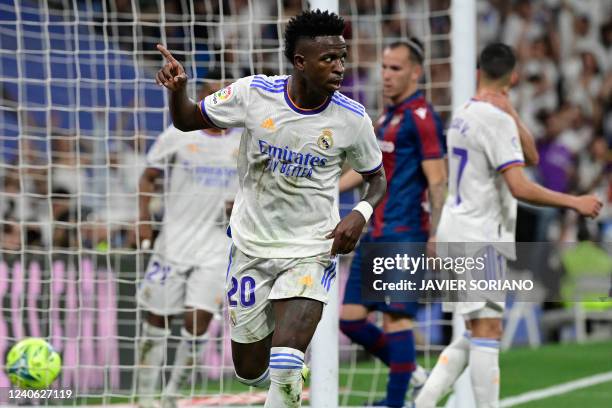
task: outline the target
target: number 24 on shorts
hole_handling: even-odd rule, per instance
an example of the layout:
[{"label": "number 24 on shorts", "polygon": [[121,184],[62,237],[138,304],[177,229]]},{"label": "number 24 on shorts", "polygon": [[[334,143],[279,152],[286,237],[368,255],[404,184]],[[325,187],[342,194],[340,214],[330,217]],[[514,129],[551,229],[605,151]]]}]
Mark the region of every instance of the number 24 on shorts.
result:
[{"label": "number 24 on shorts", "polygon": [[231,287],[227,293],[229,305],[231,307],[236,307],[238,303],[233,298],[239,290],[240,305],[244,307],[252,307],[255,303],[255,288],[256,284],[254,278],[250,276],[245,276],[240,279],[240,284],[235,277],[231,277]]},{"label": "number 24 on shorts", "polygon": [[157,261],[153,261],[150,267],[145,275],[145,280],[152,281],[159,281],[163,285],[168,275],[172,269],[170,265],[163,265]]}]

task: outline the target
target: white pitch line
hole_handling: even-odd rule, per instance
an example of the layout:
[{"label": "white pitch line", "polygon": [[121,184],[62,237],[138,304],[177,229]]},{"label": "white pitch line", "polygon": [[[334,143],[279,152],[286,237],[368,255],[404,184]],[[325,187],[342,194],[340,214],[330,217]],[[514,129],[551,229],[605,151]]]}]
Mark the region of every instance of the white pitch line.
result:
[{"label": "white pitch line", "polygon": [[604,373],[591,376],[545,388],[528,392],[515,396],[506,398],[499,402],[501,408],[511,407],[525,403],[563,394],[571,392],[580,389],[589,387],[607,382],[612,381],[612,371]]}]

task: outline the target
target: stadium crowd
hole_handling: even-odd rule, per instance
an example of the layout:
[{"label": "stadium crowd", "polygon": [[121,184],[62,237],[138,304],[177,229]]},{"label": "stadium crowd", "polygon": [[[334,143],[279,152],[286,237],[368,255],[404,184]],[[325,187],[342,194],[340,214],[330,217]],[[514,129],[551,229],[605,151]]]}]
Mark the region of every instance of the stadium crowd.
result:
[{"label": "stadium crowd", "polygon": [[[610,176],[612,135],[612,3],[606,0],[517,0],[512,2],[491,0],[478,2],[478,48],[492,41],[504,41],[516,49],[519,57],[521,78],[511,95],[514,104],[536,137],[541,158],[540,163],[529,175],[555,191],[580,193],[596,192],[606,203],[601,216],[589,226],[591,236],[607,242],[612,241],[612,180]],[[46,144],[27,137],[21,138],[17,154],[4,147],[0,208],[2,249],[16,252],[25,248],[88,249],[105,250],[134,247],[137,212],[137,181],[145,163],[144,154],[158,133],[135,132],[101,141],[94,138],[80,138],[66,129],[57,128]],[[122,50],[137,51],[144,67],[157,67],[159,60],[153,44],[163,37],[180,58],[195,54],[194,70],[197,77],[210,65],[228,64],[236,77],[256,71],[273,73],[283,63],[278,41],[282,26],[274,16],[278,14],[276,1],[249,2],[245,0],[194,2],[196,10],[182,10],[179,2],[165,1],[166,20],[161,20],[158,0],[108,2],[111,19],[107,34]],[[427,11],[423,1],[386,1],[365,0],[341,2],[341,13],[350,25],[346,35],[350,47],[348,68],[343,91],[364,104],[375,119],[384,103],[380,95],[380,54],[385,42],[412,35],[425,39],[429,50],[424,89],[445,120],[450,116],[450,4],[450,0],[431,0]],[[535,218],[534,228],[518,239],[529,241],[576,241],[577,218],[569,212],[522,207],[521,215]],[[281,17],[284,21],[302,8],[301,0],[284,0]],[[136,31],[123,21],[143,21]],[[195,19],[192,43],[189,21],[190,14]],[[69,7],[61,1],[49,2],[55,8]],[[170,23],[162,34],[158,22]],[[102,2],[92,2],[98,11],[104,8]],[[4,99],[10,107],[11,97],[4,94]]]}]

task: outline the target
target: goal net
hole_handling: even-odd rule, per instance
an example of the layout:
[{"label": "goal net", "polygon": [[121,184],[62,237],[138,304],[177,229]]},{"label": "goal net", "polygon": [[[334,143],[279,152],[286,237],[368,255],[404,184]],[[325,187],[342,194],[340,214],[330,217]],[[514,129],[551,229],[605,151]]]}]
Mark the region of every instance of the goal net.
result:
[{"label": "goal net", "polygon": [[[235,78],[256,73],[289,74],[289,66],[283,56],[282,35],[287,20],[309,5],[299,0],[118,0],[0,0],[0,221],[0,295],[4,304],[0,318],[0,355],[4,355],[13,343],[27,336],[46,338],[63,356],[63,369],[55,387],[71,389],[78,397],[69,404],[133,404],[136,400],[134,372],[143,314],[135,300],[136,285],[142,280],[151,251],[138,248],[138,180],[144,169],[146,151],[170,122],[166,93],[153,80],[163,61],[154,44],[164,43],[183,64],[190,78],[189,91],[193,98],[207,71],[218,67]],[[374,121],[382,111],[380,68],[383,46],[389,42],[417,35],[426,45],[425,78],[422,88],[444,119],[450,112],[450,0],[340,1],[340,13],[348,23],[346,36],[350,54],[342,92],[364,104]],[[197,359],[194,377],[181,390],[189,405],[246,405],[262,403],[265,394],[242,386],[234,380],[226,318],[222,304],[209,329],[209,342]],[[361,405],[383,397],[387,369],[340,335],[339,405]],[[444,341],[448,324],[437,305],[422,305],[418,318],[418,351],[424,365],[431,366],[437,350]],[[162,383],[167,379],[180,335],[181,320],[175,318],[163,369]],[[359,191],[341,194],[341,213],[346,214],[358,200]],[[164,191],[161,187],[151,206],[158,222],[163,212]],[[350,255],[342,259],[338,284],[342,295],[350,262]],[[4,372],[0,371],[0,388],[11,386]]]}]

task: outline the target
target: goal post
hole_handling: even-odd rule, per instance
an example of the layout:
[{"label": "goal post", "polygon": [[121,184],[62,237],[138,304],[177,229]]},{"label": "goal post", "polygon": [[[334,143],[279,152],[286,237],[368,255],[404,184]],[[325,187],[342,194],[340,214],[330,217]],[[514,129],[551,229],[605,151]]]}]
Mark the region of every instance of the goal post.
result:
[{"label": "goal post", "polygon": [[[451,35],[452,39],[452,69],[452,105],[453,111],[459,107],[472,97],[476,89],[476,62],[477,58],[476,23],[477,19],[476,0],[453,0],[451,9],[453,22]],[[468,370],[465,370],[454,385],[454,393],[447,402],[446,408],[474,408],[475,404]],[[462,316],[455,313],[453,317],[453,339],[463,335],[465,324]]]}]

